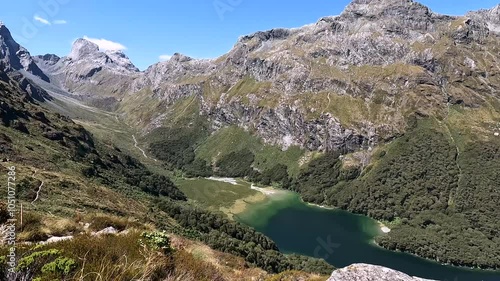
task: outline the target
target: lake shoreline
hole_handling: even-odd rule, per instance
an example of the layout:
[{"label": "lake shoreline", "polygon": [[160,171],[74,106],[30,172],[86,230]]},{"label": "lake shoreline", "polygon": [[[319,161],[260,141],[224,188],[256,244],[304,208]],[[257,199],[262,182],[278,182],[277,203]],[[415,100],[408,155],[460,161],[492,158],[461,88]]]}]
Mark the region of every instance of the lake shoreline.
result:
[{"label": "lake shoreline", "polygon": [[379,226],[381,231],[382,231],[382,233],[386,234],[392,231],[391,230],[391,229],[384,224],[383,222],[379,221],[378,222]]},{"label": "lake shoreline", "polygon": [[234,220],[234,217],[247,211],[248,209],[251,205],[265,202],[268,198],[263,194],[262,193],[258,193],[258,194],[250,196],[240,199],[236,200],[232,206],[228,208],[222,207],[220,208],[220,212],[221,211],[227,215],[231,220]]},{"label": "lake shoreline", "polygon": [[212,177],[203,178],[207,180],[230,184],[234,186],[241,186],[241,188],[248,188],[256,192],[256,194],[244,197],[236,200],[231,206],[227,207],[220,207],[219,210],[227,215],[230,219],[235,220],[235,216],[237,216],[243,213],[249,209],[253,205],[266,202],[266,201],[288,193],[289,191],[284,190],[280,190],[272,187],[257,187],[254,183],[248,182],[243,179],[239,178],[221,177]]},{"label": "lake shoreline", "polygon": [[[253,206],[264,204],[268,201],[273,201],[273,199],[280,199],[277,197],[289,194],[294,194],[298,196],[300,202],[305,205],[323,210],[336,211],[336,210],[345,211],[339,208],[316,204],[304,201],[300,194],[289,190],[285,190],[272,187],[259,187],[252,183],[238,178],[222,178],[212,177],[204,179],[227,183],[233,185],[241,185],[242,188],[249,188],[243,185],[250,185],[250,189],[260,192],[257,194],[238,199],[231,207],[221,208],[220,210],[233,220],[240,215],[250,211]],[[377,232],[370,243],[384,250],[391,252],[407,254],[421,259],[427,261],[433,262],[439,265],[444,266],[471,271],[480,271],[494,274],[499,273],[498,269],[485,269],[466,266],[454,264],[444,263],[438,260],[418,255],[410,251],[403,251],[396,249],[395,250],[387,248],[375,242],[375,238],[382,235],[386,235],[392,231],[392,229],[388,227],[386,222],[379,221],[365,215],[362,216],[375,220],[377,225]],[[360,214],[356,214],[347,212],[354,215],[362,215]]]},{"label": "lake shoreline", "polygon": [[[243,216],[243,223],[256,228],[261,232],[268,236],[280,245],[281,249],[287,252],[315,256],[317,252],[303,252],[312,250],[321,253],[329,250],[317,246],[326,243],[336,243],[341,245],[339,249],[350,242],[343,242],[342,238],[333,234],[337,232],[339,228],[334,228],[321,234],[326,225],[319,223],[318,231],[314,230],[315,221],[321,220],[322,215],[330,220],[335,213],[330,214],[321,210],[346,212],[353,215],[353,219],[364,221],[361,216],[373,221],[369,229],[362,227],[357,231],[374,236],[369,240],[363,240],[380,251],[370,247],[360,251],[365,253],[359,257],[351,257],[349,262],[366,262],[366,251],[374,253],[368,261],[372,263],[380,263],[380,259],[385,260],[381,265],[401,271],[413,276],[430,279],[443,280],[452,276],[460,276],[465,280],[495,280],[496,276],[500,271],[492,269],[484,269],[444,263],[440,261],[415,254],[411,252],[385,248],[374,240],[380,236],[386,235],[392,231],[387,222],[379,221],[364,215],[356,214],[340,209],[305,202],[298,194],[291,191],[284,191],[298,195],[289,206],[294,206],[296,202],[312,208],[295,207],[283,209],[287,204],[270,202],[270,204],[262,206],[258,202],[255,206],[257,212],[247,216]],[[319,236],[312,239],[310,247],[301,248],[300,243],[290,242],[290,235],[297,231],[296,224],[302,225]],[[298,212],[318,212],[313,218],[297,217]],[[415,267],[408,267],[403,263],[396,262],[402,258],[415,263]],[[346,260],[334,260],[327,261],[334,266],[340,267]],[[266,217],[268,212],[272,213],[278,210],[276,214],[272,214],[273,217],[279,216],[281,218],[270,220],[261,218]],[[346,237],[350,237],[354,234],[352,230],[348,230]],[[351,249],[346,253],[339,254],[344,257],[353,251]],[[421,267],[430,269],[434,274],[425,273],[427,269]],[[303,236],[299,235],[300,241],[304,241]],[[341,227],[340,229],[351,229],[350,227]],[[253,212],[251,205],[248,211]],[[314,224],[309,227],[303,225],[309,225],[310,223]],[[294,215],[285,215],[286,212]],[[343,220],[341,215],[338,220]],[[315,242],[319,239],[321,243]]]}]

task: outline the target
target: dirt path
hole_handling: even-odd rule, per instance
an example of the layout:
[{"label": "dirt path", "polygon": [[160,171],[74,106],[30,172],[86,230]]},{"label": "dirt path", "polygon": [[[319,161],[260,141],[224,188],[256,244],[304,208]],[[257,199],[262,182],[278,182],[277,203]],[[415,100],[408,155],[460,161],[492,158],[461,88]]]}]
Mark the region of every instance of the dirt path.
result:
[{"label": "dirt path", "polygon": [[41,191],[42,187],[44,184],[43,180],[41,183],[41,184],[38,189],[36,193],[36,197],[35,198],[31,203],[34,207],[35,205],[34,203],[39,199],[39,195]]},{"label": "dirt path", "polygon": [[148,157],[143,149],[138,146],[138,143],[136,139],[135,135],[132,135],[132,137],[134,141],[134,147],[135,147],[142,152],[143,156],[147,159],[148,159]]}]

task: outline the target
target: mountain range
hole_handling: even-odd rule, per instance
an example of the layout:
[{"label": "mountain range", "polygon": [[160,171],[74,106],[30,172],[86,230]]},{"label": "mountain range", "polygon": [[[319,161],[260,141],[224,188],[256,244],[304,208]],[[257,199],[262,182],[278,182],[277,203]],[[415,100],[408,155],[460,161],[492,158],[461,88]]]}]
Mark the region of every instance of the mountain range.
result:
[{"label": "mountain range", "polygon": [[[458,83],[465,73],[452,73],[451,68],[457,68],[456,72],[473,71],[467,78],[474,84],[498,91],[498,81],[494,74],[485,79],[481,76],[495,70],[499,8],[471,13],[466,17],[454,17],[435,14],[426,7],[413,1],[353,1],[340,16],[322,18],[317,23],[295,29],[274,29],[241,37],[229,53],[214,60],[197,60],[177,53],[168,61],[153,65],[141,73],[123,53],[100,52],[97,45],[83,39],[76,40],[70,55],[56,61],[53,56],[41,56],[34,59],[55,84],[95,105],[105,108],[111,107],[124,114],[131,124],[151,130],[169,121],[165,114],[171,106],[180,100],[194,97],[202,114],[210,119],[214,130],[229,125],[255,129],[257,135],[270,144],[285,147],[296,145],[311,150],[329,150],[343,147],[353,150],[376,145],[403,132],[406,125],[405,118],[412,113],[437,116],[445,116],[449,104],[463,103],[471,108],[482,104],[482,97]],[[153,111],[148,118],[139,118],[126,110],[127,104],[139,101],[149,101],[156,106],[155,110],[145,109],[140,111]],[[478,51],[471,44],[490,46],[494,49]],[[348,113],[342,110],[346,105],[351,107]]]}]

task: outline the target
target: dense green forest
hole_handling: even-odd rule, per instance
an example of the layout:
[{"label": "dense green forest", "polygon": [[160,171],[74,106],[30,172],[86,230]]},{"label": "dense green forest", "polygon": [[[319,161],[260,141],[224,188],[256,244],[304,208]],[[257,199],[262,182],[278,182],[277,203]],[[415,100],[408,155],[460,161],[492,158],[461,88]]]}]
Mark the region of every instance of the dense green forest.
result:
[{"label": "dense green forest", "polygon": [[123,191],[132,190],[136,189],[144,192],[150,195],[156,196],[164,196],[169,197],[175,200],[187,200],[186,196],[180,191],[168,177],[151,172],[140,162],[126,154],[123,154],[118,148],[108,148],[102,145],[98,147],[98,153],[89,155],[85,161],[88,165],[82,169],[82,173],[85,177],[98,180],[105,184],[116,188]]},{"label": "dense green forest", "polygon": [[259,171],[253,168],[255,157],[254,153],[247,149],[231,152],[221,157],[214,164],[208,163],[202,159],[196,157],[196,148],[208,135],[206,127],[201,121],[190,127],[160,128],[152,132],[148,138],[152,139],[148,150],[158,159],[164,161],[165,165],[167,169],[178,169],[182,171],[186,177],[205,177],[212,176],[235,177],[247,178],[256,183],[260,183],[266,185],[276,185],[281,187],[290,188],[291,180],[286,166],[282,164],[277,164],[271,168],[263,171]]}]

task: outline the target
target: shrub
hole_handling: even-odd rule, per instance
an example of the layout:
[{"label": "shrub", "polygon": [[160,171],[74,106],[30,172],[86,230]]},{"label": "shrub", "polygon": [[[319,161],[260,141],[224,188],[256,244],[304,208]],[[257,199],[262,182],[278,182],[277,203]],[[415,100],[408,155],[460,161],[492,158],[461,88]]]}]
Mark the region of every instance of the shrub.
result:
[{"label": "shrub", "polygon": [[76,269],[77,265],[76,261],[74,259],[63,256],[63,251],[54,248],[48,249],[43,249],[43,247],[39,245],[23,253],[21,258],[19,260],[16,269],[16,280],[52,280],[56,279],[61,280],[68,280],[72,272]]},{"label": "shrub", "polygon": [[252,164],[254,161],[254,154],[250,150],[246,149],[239,151],[230,153],[222,157],[216,164],[217,169],[216,174],[220,176],[235,177],[244,177],[250,174],[252,170]]},{"label": "shrub", "polygon": [[173,250],[172,249],[170,245],[170,237],[165,233],[167,232],[143,232],[141,235],[145,244],[151,248],[156,250],[160,250],[165,254],[169,253]]}]

